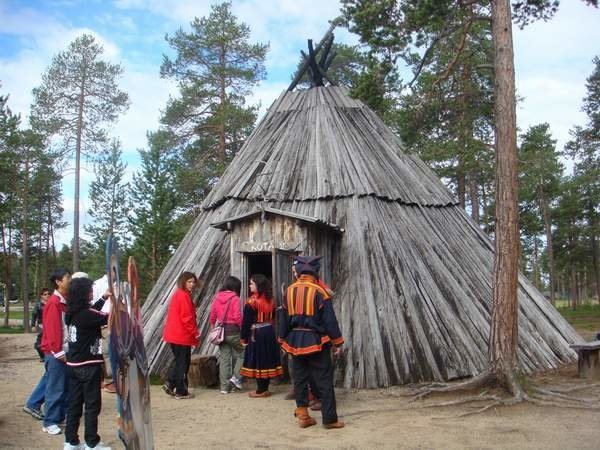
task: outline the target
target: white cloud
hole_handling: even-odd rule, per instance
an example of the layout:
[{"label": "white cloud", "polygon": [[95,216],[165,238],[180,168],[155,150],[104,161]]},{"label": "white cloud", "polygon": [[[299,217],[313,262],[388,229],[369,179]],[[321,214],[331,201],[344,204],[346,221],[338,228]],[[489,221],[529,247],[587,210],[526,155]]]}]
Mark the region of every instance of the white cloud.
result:
[{"label": "white cloud", "polygon": [[123,149],[128,152],[146,146],[146,131],[151,130],[156,130],[159,123],[160,109],[165,107],[169,94],[176,94],[176,88],[172,83],[159,77],[158,68],[136,69],[129,69],[125,63],[125,71],[119,87],[129,94],[131,104],[129,110],[119,120],[112,130],[112,134],[119,137],[123,144]]},{"label": "white cloud", "polygon": [[523,133],[529,126],[546,122],[550,124],[550,130],[557,143],[557,149],[561,151],[569,136],[569,131],[575,124],[583,124],[586,119],[581,111],[582,99],[586,92],[584,83],[593,70],[592,58],[600,52],[598,45],[600,41],[600,11],[578,2],[562,2],[556,16],[548,22],[537,22],[522,30],[514,29],[514,44],[517,93],[524,99],[517,107],[517,122]]}]

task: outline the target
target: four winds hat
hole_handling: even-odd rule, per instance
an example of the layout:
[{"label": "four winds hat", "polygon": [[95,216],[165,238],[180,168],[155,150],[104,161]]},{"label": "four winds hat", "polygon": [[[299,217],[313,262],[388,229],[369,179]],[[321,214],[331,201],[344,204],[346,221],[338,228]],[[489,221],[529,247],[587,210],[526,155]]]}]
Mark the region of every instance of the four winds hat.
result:
[{"label": "four winds hat", "polygon": [[306,273],[317,274],[320,268],[320,260],[323,256],[296,256],[293,263],[296,268],[296,272],[299,274]]}]

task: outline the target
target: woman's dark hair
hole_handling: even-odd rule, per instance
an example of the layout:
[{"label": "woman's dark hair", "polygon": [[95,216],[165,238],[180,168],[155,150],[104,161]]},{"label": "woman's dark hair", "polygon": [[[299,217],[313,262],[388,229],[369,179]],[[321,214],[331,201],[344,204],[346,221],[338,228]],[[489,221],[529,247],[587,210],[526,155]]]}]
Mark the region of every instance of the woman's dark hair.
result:
[{"label": "woman's dark hair", "polygon": [[90,298],[90,292],[92,292],[93,280],[86,278],[77,278],[72,280],[69,287],[67,303],[67,314],[73,316],[82,310],[89,308]]},{"label": "woman's dark hair", "polygon": [[178,278],[176,283],[179,288],[184,289],[185,289],[185,284],[188,280],[193,278],[196,283],[198,281],[196,275],[191,272],[185,271]]},{"label": "woman's dark hair", "polygon": [[251,280],[256,284],[258,295],[264,295],[268,300],[272,299],[272,288],[271,283],[267,277],[262,274],[255,274],[251,276]]},{"label": "woman's dark hair", "polygon": [[228,276],[224,283],[222,285],[220,289],[220,291],[232,291],[236,293],[239,297],[241,290],[241,281],[236,277],[232,276]]},{"label": "woman's dark hair", "polygon": [[50,289],[49,289],[45,287],[41,289],[39,296],[41,296],[46,293],[50,293]]},{"label": "woman's dark hair", "polygon": [[71,273],[68,269],[64,268],[58,268],[51,274],[50,278],[50,282],[52,286],[56,289],[58,288],[57,281],[61,281],[66,274],[71,274]]}]

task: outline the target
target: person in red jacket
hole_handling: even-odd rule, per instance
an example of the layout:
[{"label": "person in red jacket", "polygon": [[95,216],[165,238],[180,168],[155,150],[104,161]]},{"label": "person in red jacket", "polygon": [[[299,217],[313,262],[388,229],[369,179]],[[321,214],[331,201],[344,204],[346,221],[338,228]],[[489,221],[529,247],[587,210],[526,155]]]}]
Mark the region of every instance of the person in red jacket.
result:
[{"label": "person in red jacket", "polygon": [[188,390],[187,375],[190,364],[192,347],[197,347],[199,343],[199,332],[197,326],[196,313],[191,294],[197,282],[197,278],[192,272],[184,272],[178,277],[177,287],[170,301],[165,327],[163,333],[163,340],[170,344],[174,356],[174,360],[170,368],[167,381],[162,388],[166,393],[178,399],[187,399],[192,397]]},{"label": "person in red jacket", "polygon": [[44,309],[43,320],[43,330],[41,348],[45,356],[45,412],[43,420],[43,431],[53,435],[60,434],[62,431],[59,426],[65,419],[68,400],[69,396],[66,363],[66,352],[68,348],[66,326],[64,320],[67,304],[66,298],[71,280],[71,273],[66,269],[58,269],[51,275],[50,280],[55,290],[48,300]]}]

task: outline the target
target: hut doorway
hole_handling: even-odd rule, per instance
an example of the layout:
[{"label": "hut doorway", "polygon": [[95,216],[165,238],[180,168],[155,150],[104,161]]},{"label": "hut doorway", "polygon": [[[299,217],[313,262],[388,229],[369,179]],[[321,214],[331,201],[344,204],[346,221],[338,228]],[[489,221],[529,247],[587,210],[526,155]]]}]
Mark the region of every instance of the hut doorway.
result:
[{"label": "hut doorway", "polygon": [[243,284],[242,291],[242,299],[244,300],[250,296],[249,287],[250,277],[255,274],[262,274],[272,281],[272,288],[273,296],[279,306],[283,298],[283,291],[293,282],[291,269],[292,265],[292,257],[299,254],[301,252],[278,249],[273,249],[269,252],[244,252],[242,260],[242,275],[241,280]]},{"label": "hut doorway", "polygon": [[270,252],[269,253],[263,252],[265,253],[246,253],[244,256],[246,268],[242,281],[246,283],[242,290],[246,293],[246,298],[250,296],[249,285],[250,277],[255,274],[262,274],[270,280],[273,280],[272,260],[272,256]]}]

